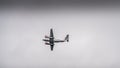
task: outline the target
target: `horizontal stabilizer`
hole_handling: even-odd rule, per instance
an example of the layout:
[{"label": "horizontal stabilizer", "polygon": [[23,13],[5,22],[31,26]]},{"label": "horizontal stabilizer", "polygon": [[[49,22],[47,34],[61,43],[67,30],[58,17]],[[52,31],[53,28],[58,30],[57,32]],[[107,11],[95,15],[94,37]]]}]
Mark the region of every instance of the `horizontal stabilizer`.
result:
[{"label": "horizontal stabilizer", "polygon": [[65,41],[69,42],[69,35],[67,34],[65,38]]}]

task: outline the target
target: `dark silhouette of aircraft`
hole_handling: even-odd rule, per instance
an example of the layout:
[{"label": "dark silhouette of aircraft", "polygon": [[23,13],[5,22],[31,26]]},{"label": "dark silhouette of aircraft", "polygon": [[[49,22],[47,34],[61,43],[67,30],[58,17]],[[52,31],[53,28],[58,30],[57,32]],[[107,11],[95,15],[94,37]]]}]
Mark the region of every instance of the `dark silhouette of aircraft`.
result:
[{"label": "dark silhouette of aircraft", "polygon": [[68,41],[66,42],[69,42],[69,35],[67,34],[64,40],[58,40],[54,39],[53,29],[51,27],[50,32],[50,36],[45,36],[45,39],[42,40],[46,42],[45,43],[46,45],[50,45],[51,52],[52,50],[53,52],[54,44],[55,43],[64,42]]}]

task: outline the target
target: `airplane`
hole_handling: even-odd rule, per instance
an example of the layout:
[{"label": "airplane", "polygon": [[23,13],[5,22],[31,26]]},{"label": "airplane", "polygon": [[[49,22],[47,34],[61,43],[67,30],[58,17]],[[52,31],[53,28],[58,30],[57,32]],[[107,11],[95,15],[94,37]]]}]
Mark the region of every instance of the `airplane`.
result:
[{"label": "airplane", "polygon": [[50,32],[50,36],[45,36],[45,39],[42,40],[46,42],[45,43],[46,45],[50,45],[50,48],[52,52],[55,44],[53,43],[65,42],[69,42],[69,35],[67,34],[64,40],[57,40],[54,38],[53,29],[51,27]]}]

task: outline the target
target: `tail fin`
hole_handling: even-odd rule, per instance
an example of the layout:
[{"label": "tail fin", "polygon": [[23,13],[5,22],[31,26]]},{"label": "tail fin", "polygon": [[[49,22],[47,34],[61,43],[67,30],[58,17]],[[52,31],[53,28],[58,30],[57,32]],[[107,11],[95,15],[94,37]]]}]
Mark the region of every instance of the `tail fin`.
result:
[{"label": "tail fin", "polygon": [[67,34],[65,38],[65,41],[69,42],[69,35]]}]

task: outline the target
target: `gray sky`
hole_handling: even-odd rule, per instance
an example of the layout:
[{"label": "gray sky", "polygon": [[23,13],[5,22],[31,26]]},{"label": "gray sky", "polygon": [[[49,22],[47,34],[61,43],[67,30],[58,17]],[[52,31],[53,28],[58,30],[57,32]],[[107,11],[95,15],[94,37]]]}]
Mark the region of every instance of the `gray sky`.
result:
[{"label": "gray sky", "polygon": [[[120,8],[109,7],[105,8],[104,7],[92,8],[69,8],[64,7],[66,8],[58,8],[60,9],[54,8],[38,9],[34,10],[32,9],[8,8],[1,10],[0,15],[0,68],[68,68],[66,67],[73,68],[119,68],[120,66],[120,14]],[[59,43],[55,45],[54,50],[55,51],[50,51],[50,47],[45,45],[43,41],[41,40],[43,39],[45,35],[49,35],[49,32],[50,28],[53,28],[54,32],[56,38],[60,39],[64,39],[65,35],[68,34],[70,35],[70,42],[68,43]]]}]

